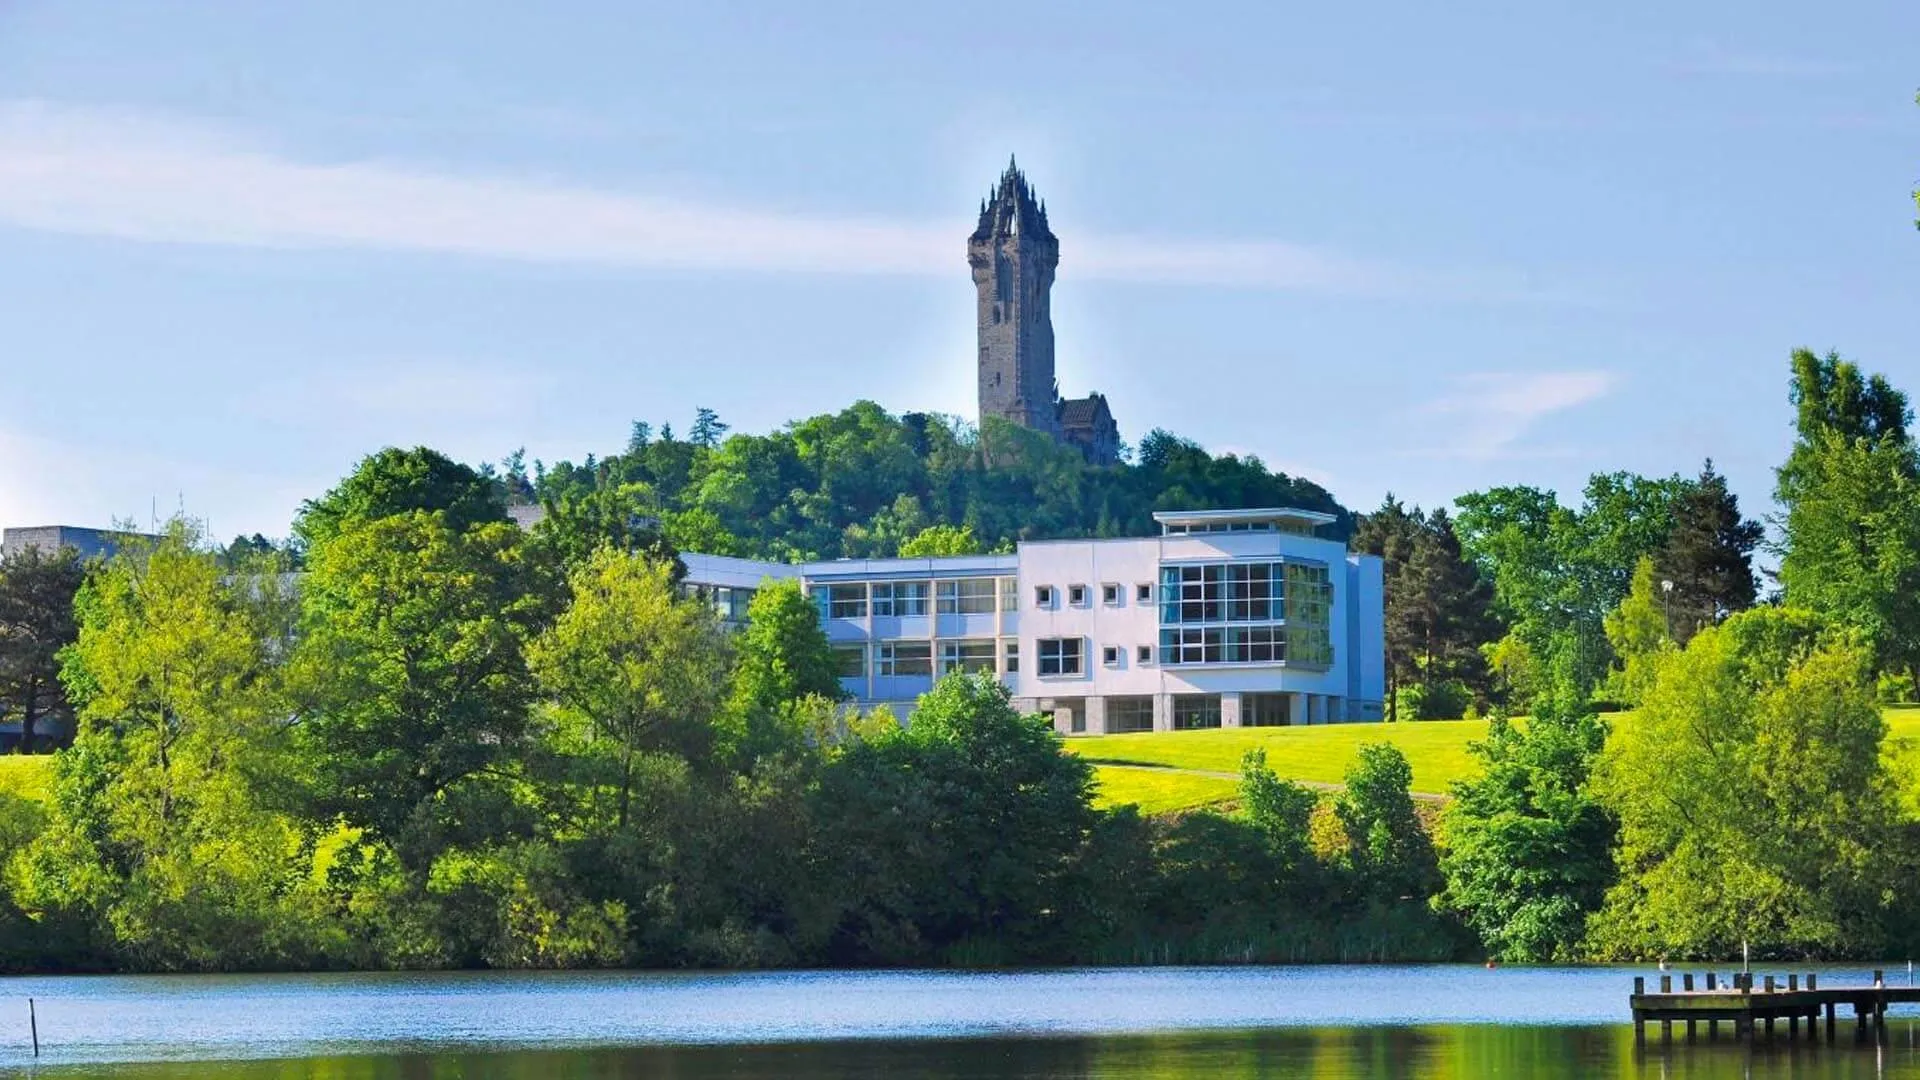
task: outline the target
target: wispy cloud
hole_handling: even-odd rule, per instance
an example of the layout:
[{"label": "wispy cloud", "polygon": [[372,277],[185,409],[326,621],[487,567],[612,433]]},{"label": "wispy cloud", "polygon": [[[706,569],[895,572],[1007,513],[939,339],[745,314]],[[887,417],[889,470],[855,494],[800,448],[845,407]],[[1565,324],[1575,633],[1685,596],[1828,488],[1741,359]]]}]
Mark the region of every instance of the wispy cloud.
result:
[{"label": "wispy cloud", "polygon": [[[778,212],[717,202],[602,189],[550,178],[462,173],[381,160],[323,161],[298,159],[209,125],[161,114],[27,102],[0,103],[0,225],[139,241],[293,249],[366,249],[528,261],[692,270],[950,276],[966,220],[920,221]],[[1482,273],[1426,271],[1275,241],[1183,241],[1145,237],[1074,235],[1069,241],[1074,273],[1083,278],[1353,294],[1386,294],[1503,299],[1548,295],[1523,283],[1497,281]]]},{"label": "wispy cloud", "polygon": [[1525,373],[1475,373],[1457,377],[1449,394],[1420,406],[1417,412],[1446,420],[1453,440],[1438,453],[1474,461],[1489,461],[1503,456],[1544,418],[1601,398],[1616,385],[1613,373],[1597,371]]},{"label": "wispy cloud", "polygon": [[1770,78],[1811,78],[1843,74],[1848,70],[1845,66],[1811,57],[1737,47],[1709,40],[1700,40],[1693,43],[1687,54],[1671,64],[1673,70],[1684,74]]}]

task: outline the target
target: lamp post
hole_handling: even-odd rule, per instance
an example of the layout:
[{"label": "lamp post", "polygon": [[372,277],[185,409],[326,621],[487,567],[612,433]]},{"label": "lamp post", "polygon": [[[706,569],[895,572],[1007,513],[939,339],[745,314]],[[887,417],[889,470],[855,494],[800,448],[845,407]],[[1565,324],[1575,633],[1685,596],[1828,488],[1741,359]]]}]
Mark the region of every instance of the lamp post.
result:
[{"label": "lamp post", "polygon": [[1675,583],[1671,579],[1661,580],[1661,587],[1663,595],[1664,611],[1666,626],[1666,633],[1669,639],[1673,638],[1671,622],[1671,597],[1675,587]]}]

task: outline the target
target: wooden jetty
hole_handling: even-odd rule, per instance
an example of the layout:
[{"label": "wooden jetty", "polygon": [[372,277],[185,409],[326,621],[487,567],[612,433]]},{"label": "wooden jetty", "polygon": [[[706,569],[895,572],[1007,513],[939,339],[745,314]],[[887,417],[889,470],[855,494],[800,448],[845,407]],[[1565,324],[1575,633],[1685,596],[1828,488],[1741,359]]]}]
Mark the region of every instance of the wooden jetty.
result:
[{"label": "wooden jetty", "polygon": [[1888,987],[1883,971],[1874,971],[1871,985],[1822,988],[1814,975],[1789,974],[1782,978],[1767,974],[1757,986],[1753,974],[1735,974],[1722,981],[1715,973],[1706,973],[1700,986],[1692,973],[1683,973],[1679,990],[1674,989],[1674,975],[1660,975],[1658,991],[1648,992],[1645,977],[1636,977],[1630,1002],[1637,1043],[1645,1044],[1647,1023],[1659,1022],[1664,1040],[1673,1039],[1675,1022],[1684,1022],[1686,1038],[1694,1040],[1703,1021],[1709,1038],[1718,1037],[1720,1021],[1731,1021],[1735,1038],[1756,1039],[1761,1029],[1769,1041],[1775,1037],[1777,1022],[1784,1020],[1788,1039],[1800,1039],[1803,1020],[1806,1039],[1819,1039],[1823,1022],[1826,1041],[1834,1041],[1839,1007],[1850,1009],[1858,1039],[1884,1030],[1886,1011],[1891,1004],[1920,1003],[1920,987]]}]

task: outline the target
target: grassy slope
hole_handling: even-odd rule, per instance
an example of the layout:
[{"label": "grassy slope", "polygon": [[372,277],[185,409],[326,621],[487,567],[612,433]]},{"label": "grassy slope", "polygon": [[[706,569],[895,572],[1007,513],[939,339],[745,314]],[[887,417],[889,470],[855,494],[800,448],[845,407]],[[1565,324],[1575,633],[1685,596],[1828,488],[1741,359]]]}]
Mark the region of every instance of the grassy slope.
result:
[{"label": "grassy slope", "polygon": [[[1092,737],[1066,740],[1067,748],[1097,763],[1129,764],[1236,774],[1246,749],[1265,747],[1269,764],[1282,778],[1319,783],[1339,783],[1363,742],[1391,741],[1410,759],[1416,792],[1445,794],[1451,781],[1472,775],[1477,766],[1468,752],[1468,743],[1485,735],[1486,722],[1453,721],[1400,724],[1358,724],[1278,728],[1234,729]],[[1121,767],[1099,767],[1100,799],[1105,805],[1138,804],[1146,814],[1186,809],[1227,801],[1235,796],[1235,782],[1222,778]],[[1887,747],[1916,811],[1920,814],[1920,706],[1897,706],[1885,710],[1889,728]],[[1612,723],[1631,722],[1631,713],[1611,716]]]},{"label": "grassy slope", "polygon": [[1067,748],[1097,763],[1128,763],[1236,774],[1246,750],[1264,747],[1269,765],[1284,779],[1339,784],[1364,742],[1393,742],[1406,754],[1413,769],[1414,791],[1443,794],[1452,780],[1470,775],[1475,766],[1467,750],[1468,742],[1485,736],[1487,726],[1484,720],[1395,724],[1348,724],[1301,727],[1225,729],[1090,737],[1066,740]]},{"label": "grassy slope", "polygon": [[46,755],[27,756],[8,755],[0,757],[0,792],[43,801],[50,797],[51,791],[53,757]]}]

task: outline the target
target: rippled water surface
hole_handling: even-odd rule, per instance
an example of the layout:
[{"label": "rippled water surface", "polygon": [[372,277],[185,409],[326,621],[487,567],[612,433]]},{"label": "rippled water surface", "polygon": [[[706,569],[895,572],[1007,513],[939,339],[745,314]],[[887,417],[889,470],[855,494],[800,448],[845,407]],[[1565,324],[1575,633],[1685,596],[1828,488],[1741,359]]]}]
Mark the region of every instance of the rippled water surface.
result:
[{"label": "rippled water surface", "polygon": [[[1429,967],[1099,970],[1018,973],[494,974],[31,978],[0,980],[0,1075],[270,1078],[612,1077],[715,1078],[1236,1077],[1911,1077],[1920,1080],[1919,1027],[1899,1015],[1880,1044],[1740,1046],[1727,1041],[1635,1051],[1625,1012],[1632,971]],[[36,1000],[43,1056],[29,1057],[26,998]],[[1866,971],[1823,970],[1828,985],[1866,981]]]}]

